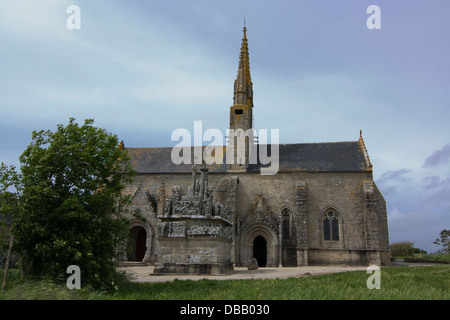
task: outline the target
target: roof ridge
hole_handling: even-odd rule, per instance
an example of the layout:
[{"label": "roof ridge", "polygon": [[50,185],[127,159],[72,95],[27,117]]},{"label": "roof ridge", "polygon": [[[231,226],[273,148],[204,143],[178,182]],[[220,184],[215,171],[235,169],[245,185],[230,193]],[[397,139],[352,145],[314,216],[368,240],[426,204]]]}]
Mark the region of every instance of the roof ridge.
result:
[{"label": "roof ridge", "polygon": [[[312,142],[290,143],[257,143],[257,145],[278,145],[282,146],[289,145],[297,145],[318,144],[333,144],[354,143],[361,143],[360,139],[357,141],[346,141],[324,142]],[[139,149],[143,150],[160,149],[168,149],[176,147],[174,146],[169,146],[167,147],[126,147],[123,149]],[[209,147],[227,147],[227,145],[203,145],[200,147],[204,148]],[[179,147],[187,147],[194,148],[199,147],[201,146],[176,146]]]},{"label": "roof ridge", "polygon": [[296,145],[313,144],[330,144],[347,143],[357,143],[360,141],[337,141],[333,142],[306,142],[296,143],[292,143],[278,144],[281,145]]}]

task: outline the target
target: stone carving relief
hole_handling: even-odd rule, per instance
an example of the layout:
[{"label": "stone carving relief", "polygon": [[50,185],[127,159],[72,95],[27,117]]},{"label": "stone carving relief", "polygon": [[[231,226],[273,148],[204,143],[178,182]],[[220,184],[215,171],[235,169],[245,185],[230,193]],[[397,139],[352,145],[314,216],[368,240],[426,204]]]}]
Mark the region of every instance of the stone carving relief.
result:
[{"label": "stone carving relief", "polygon": [[259,194],[253,204],[252,208],[250,209],[246,218],[242,223],[242,231],[257,223],[262,223],[267,225],[273,229],[275,233],[279,234],[278,225],[276,220],[272,218],[271,214],[271,210],[269,206],[266,201],[261,194]]},{"label": "stone carving relief", "polygon": [[162,222],[160,228],[160,235],[166,237],[173,237],[177,238],[182,237],[186,237],[186,222],[183,221],[179,222],[174,221],[176,222]]},{"label": "stone carving relief", "polygon": [[230,240],[231,240],[232,232],[231,227],[222,226],[214,224],[209,223],[205,224],[197,224],[190,227],[187,231],[187,236],[189,237],[200,236],[209,236],[213,238],[224,238]]}]

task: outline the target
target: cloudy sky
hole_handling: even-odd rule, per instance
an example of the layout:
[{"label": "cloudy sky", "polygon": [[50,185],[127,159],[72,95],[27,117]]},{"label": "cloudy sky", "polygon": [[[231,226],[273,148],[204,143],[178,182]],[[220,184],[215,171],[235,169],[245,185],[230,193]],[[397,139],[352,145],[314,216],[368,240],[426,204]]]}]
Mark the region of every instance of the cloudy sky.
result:
[{"label": "cloudy sky", "polygon": [[[255,109],[255,128],[280,129],[280,143],[357,141],[361,129],[374,167],[374,179],[387,200],[391,242],[414,241],[416,246],[431,251],[437,250],[432,243],[443,228],[450,229],[450,25],[448,0],[420,0],[414,1],[388,0],[280,0],[146,0],[70,0],[0,0],[0,162],[18,165],[18,157],[30,142],[31,130],[52,129],[74,116],[80,124],[87,118],[94,118],[96,125],[116,134],[129,147],[173,146],[170,136],[175,128],[193,129],[194,120],[203,120],[203,129],[216,128],[225,131],[229,124],[228,112],[232,101],[244,18],[247,24]],[[67,8],[74,3],[80,7],[81,29],[69,29]],[[380,7],[381,29],[370,30],[366,23],[371,14],[366,11],[371,4]]]}]

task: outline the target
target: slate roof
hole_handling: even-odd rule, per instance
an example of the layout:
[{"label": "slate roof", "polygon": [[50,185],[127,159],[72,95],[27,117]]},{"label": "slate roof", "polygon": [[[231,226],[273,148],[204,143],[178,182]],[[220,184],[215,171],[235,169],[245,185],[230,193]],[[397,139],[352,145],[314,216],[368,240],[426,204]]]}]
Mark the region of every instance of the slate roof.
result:
[{"label": "slate roof", "polygon": [[[295,171],[316,172],[351,172],[372,171],[372,166],[362,139],[358,141],[325,143],[279,144],[279,168],[278,172],[291,172]],[[131,156],[131,161],[135,170],[139,173],[191,173],[191,165],[187,164],[183,164],[177,165],[172,162],[171,157],[172,148],[126,148]],[[225,162],[225,152],[223,152],[224,156],[224,164],[215,164],[207,166],[210,173],[226,173],[227,169]],[[249,165],[247,172],[259,172],[263,166],[260,162],[258,156],[258,163]],[[270,154],[270,144],[268,147],[268,154]],[[221,147],[224,151],[226,147]]]}]

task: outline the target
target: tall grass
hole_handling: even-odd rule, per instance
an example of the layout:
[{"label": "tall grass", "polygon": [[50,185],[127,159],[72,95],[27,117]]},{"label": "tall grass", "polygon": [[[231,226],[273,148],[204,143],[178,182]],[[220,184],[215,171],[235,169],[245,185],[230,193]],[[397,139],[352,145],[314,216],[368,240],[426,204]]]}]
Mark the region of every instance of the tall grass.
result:
[{"label": "tall grass", "polygon": [[[23,280],[20,276],[20,270],[16,269],[10,269],[8,273],[7,285],[4,292],[0,292],[0,300],[76,300],[95,299],[105,293],[95,291],[89,287],[85,287],[80,290],[68,290],[65,284],[57,283],[49,279],[33,280]],[[3,278],[3,269],[0,269],[0,283]]]},{"label": "tall grass", "polygon": [[432,267],[387,267],[381,269],[381,289],[367,289],[367,280],[370,275],[363,271],[357,271],[308,277],[283,279],[247,280],[227,280],[215,281],[211,280],[191,281],[174,281],[170,283],[163,283],[145,284],[131,283],[107,299],[185,299],[189,300],[216,299],[257,300],[261,299],[272,300],[314,300],[321,299],[334,300],[387,299],[391,300],[400,299],[450,299],[450,266],[434,266]]},{"label": "tall grass", "polygon": [[357,271],[300,278],[253,280],[208,280],[204,279],[199,281],[185,280],[179,280],[163,283],[134,283],[127,280],[117,284],[118,291],[111,293],[94,291],[87,288],[79,290],[69,290],[63,285],[58,285],[48,281],[34,282],[23,282],[12,276],[6,291],[0,295],[0,299],[83,299],[106,300],[167,300],[225,300],[229,299],[236,300],[317,300],[321,299],[334,300],[367,300],[378,299],[401,300],[450,299],[450,266],[441,266],[413,267],[385,267],[381,269],[381,289],[368,289],[366,283],[370,275],[364,271]]}]

